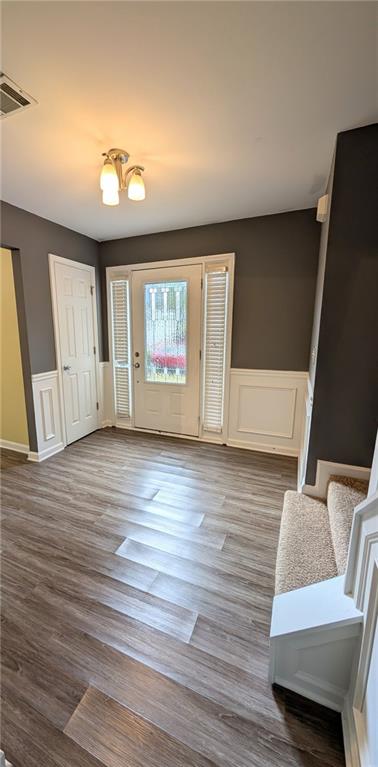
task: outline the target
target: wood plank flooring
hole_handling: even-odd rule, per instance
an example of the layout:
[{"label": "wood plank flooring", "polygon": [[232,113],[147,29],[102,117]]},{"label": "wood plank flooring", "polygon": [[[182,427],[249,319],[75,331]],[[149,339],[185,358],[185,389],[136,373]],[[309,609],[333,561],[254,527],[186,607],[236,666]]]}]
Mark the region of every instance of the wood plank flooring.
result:
[{"label": "wood plank flooring", "polygon": [[284,490],[295,487],[296,460],[170,438],[108,429],[94,433],[42,464],[32,464],[13,452],[2,453],[2,748],[15,767],[313,767],[345,765],[339,715],[268,683],[269,630],[276,550]]}]

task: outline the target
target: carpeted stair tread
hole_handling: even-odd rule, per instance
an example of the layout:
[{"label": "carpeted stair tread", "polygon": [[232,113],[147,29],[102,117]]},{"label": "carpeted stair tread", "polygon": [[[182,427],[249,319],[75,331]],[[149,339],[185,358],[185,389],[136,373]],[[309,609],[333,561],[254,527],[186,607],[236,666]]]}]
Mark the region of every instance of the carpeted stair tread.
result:
[{"label": "carpeted stair tread", "polygon": [[327,504],[328,508],[331,533],[338,574],[340,575],[344,573],[346,568],[348,551],[354,508],[366,497],[368,488],[368,482],[348,477],[335,476],[330,478],[328,486],[327,497]]},{"label": "carpeted stair tread", "polygon": [[293,491],[286,491],[284,500],[277,557],[275,594],[279,594],[338,576],[331,535],[328,509],[324,502]]}]

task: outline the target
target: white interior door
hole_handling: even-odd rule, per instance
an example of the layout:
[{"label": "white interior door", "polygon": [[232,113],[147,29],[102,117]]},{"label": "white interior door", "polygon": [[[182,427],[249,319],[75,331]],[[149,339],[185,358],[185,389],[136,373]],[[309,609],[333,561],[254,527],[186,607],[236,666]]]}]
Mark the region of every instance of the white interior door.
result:
[{"label": "white interior door", "polygon": [[98,428],[97,417],[96,364],[94,334],[92,298],[91,291],[92,275],[91,271],[59,262],[54,262],[58,339],[62,371],[64,410],[67,440],[68,445]]},{"label": "white interior door", "polygon": [[200,390],[201,289],[201,264],[134,271],[132,277],[133,353],[134,408],[134,422],[136,427],[186,435],[199,436]]}]

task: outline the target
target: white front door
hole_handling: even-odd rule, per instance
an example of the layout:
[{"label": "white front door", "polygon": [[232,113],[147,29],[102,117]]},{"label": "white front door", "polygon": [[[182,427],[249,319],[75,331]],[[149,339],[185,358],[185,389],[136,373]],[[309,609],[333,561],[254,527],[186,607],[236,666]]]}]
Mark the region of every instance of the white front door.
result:
[{"label": "white front door", "polygon": [[66,429],[67,445],[97,429],[96,359],[95,354],[93,314],[91,286],[93,281],[92,273],[87,269],[55,262],[54,267],[57,310],[57,326],[62,370],[64,413]]},{"label": "white front door", "polygon": [[201,306],[201,264],[134,271],[132,276],[133,350],[134,409],[134,422],[136,427],[186,435],[199,436]]}]

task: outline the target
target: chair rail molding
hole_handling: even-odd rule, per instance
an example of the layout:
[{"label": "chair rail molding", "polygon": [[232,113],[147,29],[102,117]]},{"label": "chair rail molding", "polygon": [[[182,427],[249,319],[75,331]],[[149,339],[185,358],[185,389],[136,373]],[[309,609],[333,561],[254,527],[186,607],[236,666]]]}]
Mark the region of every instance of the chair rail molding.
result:
[{"label": "chair rail molding", "polygon": [[305,395],[307,390],[308,372],[297,372],[273,370],[254,370],[232,368],[230,376],[229,426],[227,444],[231,446],[272,453],[294,456],[299,456],[303,428]]},{"label": "chair rail molding", "polygon": [[28,460],[36,462],[40,462],[60,451],[64,449],[62,426],[62,417],[59,392],[58,370],[41,373],[32,375],[32,386],[37,435],[37,451],[31,451],[28,455]]}]

